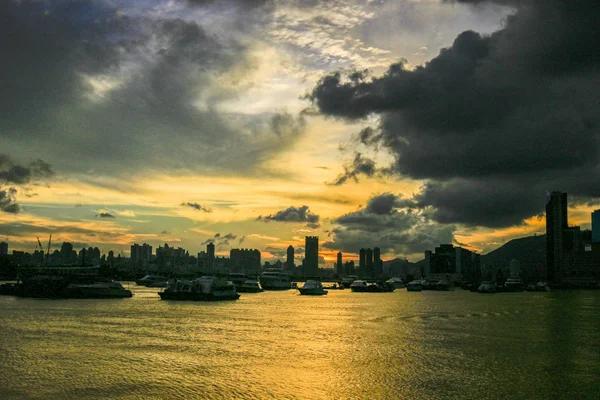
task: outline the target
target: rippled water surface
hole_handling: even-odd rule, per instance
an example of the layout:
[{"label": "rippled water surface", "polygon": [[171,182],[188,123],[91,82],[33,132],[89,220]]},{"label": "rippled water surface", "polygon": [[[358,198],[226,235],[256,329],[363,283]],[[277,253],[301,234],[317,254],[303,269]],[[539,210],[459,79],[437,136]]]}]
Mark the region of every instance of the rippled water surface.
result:
[{"label": "rippled water surface", "polygon": [[239,301],[210,303],[160,301],[157,290],[132,286],[134,298],[118,300],[37,300],[0,296],[0,398],[145,399],[149,398],[264,399],[352,399],[600,399],[600,292],[503,293],[487,296],[463,291],[407,293],[404,289],[389,293],[355,293],[334,290],[324,297],[299,296],[296,291],[243,294]]}]

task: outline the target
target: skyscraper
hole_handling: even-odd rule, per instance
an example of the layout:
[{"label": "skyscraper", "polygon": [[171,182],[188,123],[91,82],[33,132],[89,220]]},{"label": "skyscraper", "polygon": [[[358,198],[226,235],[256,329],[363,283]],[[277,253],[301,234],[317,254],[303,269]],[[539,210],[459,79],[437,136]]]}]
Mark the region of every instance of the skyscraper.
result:
[{"label": "skyscraper", "polygon": [[383,271],[383,265],[380,254],[380,248],[376,247],[374,247],[373,252],[373,265],[374,275],[375,277],[379,277],[382,275]]},{"label": "skyscraper", "polygon": [[318,243],[319,239],[318,236],[305,236],[305,276],[318,276]]},{"label": "skyscraper", "polygon": [[213,269],[215,265],[215,247],[213,243],[212,242],[207,244],[207,267],[210,272],[213,272]]},{"label": "skyscraper", "polygon": [[342,259],[342,252],[338,252],[337,255],[336,272],[338,276],[344,274],[344,271]]},{"label": "skyscraper", "polygon": [[291,244],[287,249],[287,253],[286,266],[287,271],[293,271],[294,265],[295,267],[294,260],[294,248]]},{"label": "skyscraper", "polygon": [[596,242],[596,243],[600,242],[600,208],[599,210],[595,210],[591,215],[592,215],[592,242]]},{"label": "skyscraper", "polygon": [[373,251],[371,248],[367,248],[366,251],[366,275],[369,277],[373,277],[374,275],[373,262]]},{"label": "skyscraper", "polygon": [[6,242],[0,242],[0,256],[7,255],[8,255],[8,243]]},{"label": "skyscraper", "polygon": [[359,268],[360,274],[364,274],[365,273],[366,263],[366,250],[363,248],[361,248],[359,252]]},{"label": "skyscraper", "polygon": [[559,192],[552,192],[551,194],[547,193],[546,198],[546,227],[547,269],[547,281],[554,282],[561,280],[562,276],[563,251],[564,245],[564,231],[568,226],[567,201],[567,193]]}]

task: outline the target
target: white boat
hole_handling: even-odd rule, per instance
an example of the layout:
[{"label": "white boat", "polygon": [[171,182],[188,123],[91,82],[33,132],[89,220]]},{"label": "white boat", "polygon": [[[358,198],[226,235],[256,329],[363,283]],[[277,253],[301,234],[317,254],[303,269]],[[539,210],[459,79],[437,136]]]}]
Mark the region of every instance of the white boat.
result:
[{"label": "white boat", "polygon": [[286,274],[281,272],[276,272],[269,271],[262,273],[259,279],[260,283],[265,290],[287,290],[291,288],[291,281],[290,276]]},{"label": "white boat", "polygon": [[353,293],[354,292],[366,292],[368,288],[367,282],[364,280],[354,280],[350,286],[349,286]]},{"label": "white boat", "polygon": [[487,281],[483,281],[485,282],[481,282],[480,286],[478,288],[478,292],[481,293],[496,293],[496,284],[495,282]]},{"label": "white boat", "polygon": [[66,297],[71,298],[125,298],[132,297],[132,292],[129,290],[124,288],[121,283],[113,281],[108,282],[80,283],[75,283],[69,284],[66,288]]},{"label": "white boat", "polygon": [[354,275],[348,275],[341,280],[341,284],[346,288],[349,288],[350,286],[354,281],[359,279],[358,276]]},{"label": "white boat", "polygon": [[388,280],[385,282],[391,285],[395,288],[398,289],[405,288],[406,286],[404,282],[401,278],[397,277],[393,277]]},{"label": "white boat", "polygon": [[406,288],[408,292],[418,292],[422,291],[422,285],[421,281],[412,281],[407,284]]},{"label": "white boat", "polygon": [[231,282],[212,276],[203,276],[193,280],[177,280],[169,281],[169,286],[162,292],[158,292],[162,300],[181,300],[204,301],[235,300],[240,297],[236,290],[235,285]]},{"label": "white boat", "polygon": [[[167,278],[162,276],[154,275],[147,275],[142,278],[135,281],[137,285],[144,286],[148,286],[154,283],[159,282],[166,282]],[[156,287],[158,286],[153,286]]]},{"label": "white boat", "polygon": [[242,284],[238,286],[236,284],[237,291],[241,293],[255,293],[264,292],[264,291],[257,279],[246,279]]},{"label": "white boat", "polygon": [[521,279],[517,277],[515,278],[508,278],[505,283],[504,286],[506,292],[518,292],[523,291],[523,283]]},{"label": "white boat", "polygon": [[321,282],[317,280],[307,280],[304,284],[302,288],[298,288],[299,291],[301,295],[325,295],[329,292],[328,291],[324,289]]}]

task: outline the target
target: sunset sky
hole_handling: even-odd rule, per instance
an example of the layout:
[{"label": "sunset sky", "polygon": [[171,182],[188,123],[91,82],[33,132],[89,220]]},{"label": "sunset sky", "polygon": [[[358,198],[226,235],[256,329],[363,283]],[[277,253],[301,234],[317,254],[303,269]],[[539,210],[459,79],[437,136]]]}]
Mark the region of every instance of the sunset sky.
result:
[{"label": "sunset sky", "polygon": [[600,70],[598,8],[593,0],[429,0],[161,1],[157,0],[1,1],[0,8],[0,241],[9,241],[10,250],[35,251],[36,239],[74,242],[75,248],[94,246],[127,254],[133,242],[182,247],[194,255],[213,239],[221,256],[233,248],[259,248],[265,260],[282,258],[288,245],[303,248],[305,235],[319,235],[323,260],[332,263],[338,250],[351,260],[361,247],[381,247],[383,258],[423,259],[423,251],[448,242],[485,253],[516,237],[545,233],[545,191],[568,191],[571,223],[590,228],[590,211],[600,208],[599,97]]}]

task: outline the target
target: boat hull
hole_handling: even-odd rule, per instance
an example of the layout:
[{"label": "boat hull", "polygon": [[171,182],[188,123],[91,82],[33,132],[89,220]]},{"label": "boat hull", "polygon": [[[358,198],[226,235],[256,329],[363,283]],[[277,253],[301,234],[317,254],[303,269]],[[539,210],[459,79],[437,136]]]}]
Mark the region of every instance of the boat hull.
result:
[{"label": "boat hull", "polygon": [[166,292],[159,292],[159,296],[160,296],[162,300],[169,300],[192,301],[213,301],[232,300],[237,300],[241,296],[237,293],[220,294],[208,293],[184,292],[180,292],[172,293],[164,291]]},{"label": "boat hull", "polygon": [[237,292],[242,293],[259,293],[264,292],[264,289],[253,287],[245,287],[241,286],[236,288]]},{"label": "boat hull", "polygon": [[131,291],[126,289],[122,290],[110,290],[96,289],[90,288],[92,289],[70,289],[66,291],[66,298],[102,299],[117,298],[131,298],[133,295]]},{"label": "boat hull", "polygon": [[299,288],[300,295],[310,295],[314,296],[327,295],[328,292],[326,290],[322,290],[308,289]]}]

